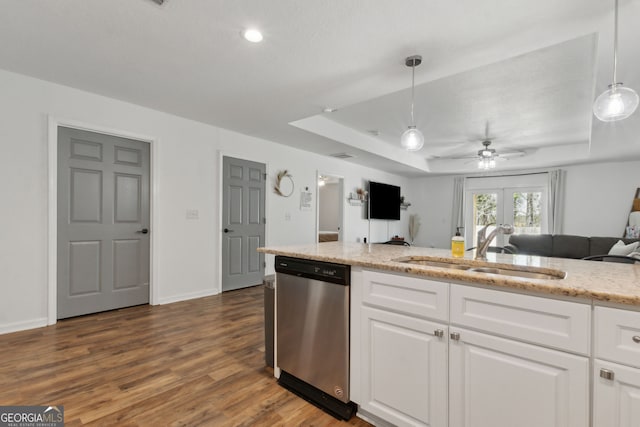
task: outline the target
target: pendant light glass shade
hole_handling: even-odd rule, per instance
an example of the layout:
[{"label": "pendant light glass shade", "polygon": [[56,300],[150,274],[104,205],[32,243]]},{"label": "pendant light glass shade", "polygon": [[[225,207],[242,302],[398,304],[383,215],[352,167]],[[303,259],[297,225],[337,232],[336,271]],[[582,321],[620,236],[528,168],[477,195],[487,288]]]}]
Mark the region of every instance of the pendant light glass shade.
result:
[{"label": "pendant light glass shade", "polygon": [[593,113],[599,120],[607,122],[625,119],[635,112],[639,103],[639,98],[637,93],[633,90],[622,86],[622,83],[617,83],[614,85],[610,85],[608,90],[602,93],[595,101],[593,107]]},{"label": "pendant light glass shade", "polygon": [[409,126],[407,130],[402,134],[401,139],[401,146],[408,151],[418,151],[423,147],[424,143],[424,137],[421,131],[414,126]]},{"label": "pendant light glass shade", "polygon": [[416,128],[414,116],[415,80],[415,67],[421,64],[422,58],[420,55],[412,55],[414,56],[407,57],[405,61],[405,65],[412,68],[412,89],[411,96],[412,94],[411,105],[411,124],[401,137],[401,146],[408,151],[418,151],[424,146],[424,137],[421,131]]},{"label": "pendant light glass shade", "polygon": [[593,113],[599,120],[607,122],[615,121],[625,119],[635,112],[638,106],[639,100],[638,94],[632,89],[624,87],[622,83],[616,81],[617,63],[618,29],[618,0],[615,0],[614,19],[614,36],[613,59],[613,78],[612,83],[607,90],[600,95],[595,101],[593,105]]}]

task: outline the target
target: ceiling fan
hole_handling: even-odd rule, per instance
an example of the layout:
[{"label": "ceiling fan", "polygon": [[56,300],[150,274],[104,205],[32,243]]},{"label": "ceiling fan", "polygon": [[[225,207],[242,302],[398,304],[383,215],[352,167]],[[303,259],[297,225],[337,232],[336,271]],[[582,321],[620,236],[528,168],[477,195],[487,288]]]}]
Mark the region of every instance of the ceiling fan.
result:
[{"label": "ceiling fan", "polygon": [[493,148],[491,148],[492,140],[488,139],[485,139],[481,141],[483,147],[473,154],[445,156],[441,157],[435,157],[435,159],[442,160],[467,160],[467,163],[477,162],[478,168],[486,170],[495,168],[498,162],[507,160],[508,159],[523,156],[527,153],[524,151],[512,151],[499,153]]},{"label": "ceiling fan", "polygon": [[480,141],[484,147],[476,152],[476,154],[458,155],[455,154],[450,156],[434,156],[435,159],[452,160],[470,159],[467,163],[478,161],[478,168],[486,170],[495,168],[498,161],[503,161],[513,157],[519,157],[525,155],[526,151],[515,151],[498,153],[495,149],[490,147],[493,141],[490,137],[489,125],[489,121],[485,121],[484,134]]}]

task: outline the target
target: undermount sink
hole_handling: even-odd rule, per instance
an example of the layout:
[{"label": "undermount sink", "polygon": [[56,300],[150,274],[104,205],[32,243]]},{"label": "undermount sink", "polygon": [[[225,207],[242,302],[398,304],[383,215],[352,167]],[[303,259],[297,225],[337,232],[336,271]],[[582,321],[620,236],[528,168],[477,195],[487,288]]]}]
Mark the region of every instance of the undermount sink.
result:
[{"label": "undermount sink", "polygon": [[565,272],[557,270],[546,270],[552,272],[540,272],[525,270],[517,270],[501,268],[487,267],[478,267],[474,268],[469,268],[468,271],[483,273],[502,275],[538,279],[553,280],[563,279],[567,276]]},{"label": "undermount sink", "polygon": [[423,265],[433,267],[453,269],[464,270],[469,270],[472,266],[457,263],[441,261],[436,261],[424,259],[420,257],[411,257],[408,259],[402,258],[392,260],[395,261],[405,263]]},{"label": "undermount sink", "polygon": [[430,257],[416,256],[399,258],[395,259],[391,261],[441,268],[467,271],[478,273],[492,274],[506,276],[526,278],[550,280],[557,280],[566,278],[566,272],[558,270],[533,267],[503,266],[497,267],[493,264],[484,265],[480,264],[475,264],[453,261],[434,260]]}]

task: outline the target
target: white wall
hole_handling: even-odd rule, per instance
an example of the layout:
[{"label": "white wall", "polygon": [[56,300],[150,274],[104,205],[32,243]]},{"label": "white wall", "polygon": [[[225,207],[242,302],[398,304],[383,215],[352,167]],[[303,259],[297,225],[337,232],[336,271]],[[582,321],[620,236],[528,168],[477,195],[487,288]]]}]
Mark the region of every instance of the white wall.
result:
[{"label": "white wall", "polygon": [[412,180],[410,187],[412,198],[408,200],[413,205],[408,209],[420,217],[421,226],[414,242],[416,246],[443,248],[450,247],[451,237],[454,181],[453,176],[437,176]]},{"label": "white wall", "polygon": [[[48,286],[47,281],[47,224],[48,216],[47,121],[49,115],[102,128],[155,138],[157,176],[154,176],[157,228],[151,231],[158,243],[156,257],[157,275],[154,279],[155,300],[161,303],[219,293],[220,179],[220,155],[229,155],[267,163],[269,178],[267,196],[267,245],[310,243],[315,241],[316,211],[300,211],[299,190],[307,186],[315,193],[316,168],[343,176],[347,195],[371,179],[408,188],[408,179],[218,128],[139,106],[0,70],[0,115],[3,119],[0,128],[0,192],[2,199],[0,210],[0,315],[0,333],[45,325],[47,317]],[[367,223],[364,219],[363,208],[345,205],[344,241],[352,241],[367,236]],[[271,191],[274,175],[281,169],[290,170],[297,188],[290,198],[281,198]],[[391,234],[406,234],[407,215],[403,214],[402,221],[373,223],[372,241],[385,240]],[[185,220],[186,209],[199,209],[199,220]]]},{"label": "white wall", "polygon": [[622,237],[628,219],[636,189],[640,187],[640,161],[629,161],[627,162],[604,163],[591,165],[565,167],[566,172],[565,213],[563,227],[563,234]]},{"label": "white wall", "polygon": [[[640,187],[640,161],[634,161],[601,163],[562,167],[565,172],[565,210],[563,224],[563,234],[590,236],[622,237],[636,189]],[[420,214],[422,225],[416,241],[417,245],[431,247],[450,248],[452,210],[453,176],[439,176],[416,179],[410,183],[412,196],[413,212]]]}]

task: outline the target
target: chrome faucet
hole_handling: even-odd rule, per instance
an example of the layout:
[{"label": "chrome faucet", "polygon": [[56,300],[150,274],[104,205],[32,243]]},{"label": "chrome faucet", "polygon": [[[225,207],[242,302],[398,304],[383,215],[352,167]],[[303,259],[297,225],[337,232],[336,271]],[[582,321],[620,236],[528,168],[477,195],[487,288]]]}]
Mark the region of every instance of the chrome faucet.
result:
[{"label": "chrome faucet", "polygon": [[507,224],[499,225],[486,237],[486,230],[489,226],[494,224],[489,224],[478,231],[477,236],[477,246],[475,258],[477,260],[487,260],[486,255],[489,245],[496,235],[501,232],[507,235],[514,233],[514,226]]}]

